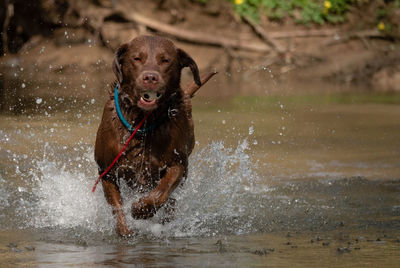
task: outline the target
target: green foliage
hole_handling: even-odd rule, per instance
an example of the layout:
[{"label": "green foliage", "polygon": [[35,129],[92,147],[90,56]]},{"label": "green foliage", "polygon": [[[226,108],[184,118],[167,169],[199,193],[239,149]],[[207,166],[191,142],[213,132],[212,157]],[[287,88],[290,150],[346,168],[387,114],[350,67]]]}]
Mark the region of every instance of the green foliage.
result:
[{"label": "green foliage", "polygon": [[246,16],[258,22],[260,15],[264,14],[271,19],[280,20],[288,16],[294,18],[297,22],[307,24],[313,23],[322,24],[327,22],[334,23],[343,22],[351,4],[355,0],[331,0],[327,1],[321,0],[231,0],[237,13],[242,16]]}]

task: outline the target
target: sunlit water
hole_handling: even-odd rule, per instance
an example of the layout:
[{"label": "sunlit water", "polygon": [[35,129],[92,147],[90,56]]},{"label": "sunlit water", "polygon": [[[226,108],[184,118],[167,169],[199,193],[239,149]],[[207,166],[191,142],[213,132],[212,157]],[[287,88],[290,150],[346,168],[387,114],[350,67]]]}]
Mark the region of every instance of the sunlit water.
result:
[{"label": "sunlit water", "polygon": [[[121,240],[115,234],[115,223],[100,186],[93,195],[90,190],[98,174],[93,157],[93,144],[101,113],[101,103],[91,100],[81,104],[65,103],[56,109],[44,99],[36,100],[37,110],[20,115],[1,115],[0,146],[0,260],[8,266],[62,266],[66,265],[91,266],[97,265],[112,266],[136,265],[155,267],[243,266],[332,265],[358,266],[362,264],[395,266],[400,257],[400,143],[399,106],[384,104],[341,104],[323,101],[298,104],[290,98],[235,98],[228,101],[219,101],[199,98],[194,104],[194,114],[196,126],[196,148],[190,158],[188,179],[172,195],[178,200],[173,220],[166,224],[160,224],[163,214],[162,208],[151,220],[134,220],[128,216],[128,222],[135,234],[132,238]],[[122,186],[127,216],[131,202],[139,198]]]}]

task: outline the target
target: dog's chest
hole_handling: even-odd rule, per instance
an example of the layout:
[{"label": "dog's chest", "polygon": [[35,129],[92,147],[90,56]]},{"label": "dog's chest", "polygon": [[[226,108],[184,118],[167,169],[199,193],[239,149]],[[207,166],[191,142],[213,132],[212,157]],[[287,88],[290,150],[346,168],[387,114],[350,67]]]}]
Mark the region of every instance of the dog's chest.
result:
[{"label": "dog's chest", "polygon": [[155,187],[160,179],[164,176],[168,166],[168,159],[170,159],[170,153],[168,149],[170,146],[167,141],[161,142],[154,142],[157,140],[146,139],[140,138],[142,139],[133,139],[124,156],[118,164],[117,171],[119,179],[124,179],[130,187],[146,190]]}]

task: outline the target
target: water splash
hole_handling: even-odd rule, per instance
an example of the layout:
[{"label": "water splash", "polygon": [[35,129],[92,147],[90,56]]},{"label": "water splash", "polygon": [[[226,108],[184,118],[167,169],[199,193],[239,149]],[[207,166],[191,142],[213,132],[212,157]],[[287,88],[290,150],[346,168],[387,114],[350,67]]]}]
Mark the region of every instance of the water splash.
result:
[{"label": "water splash", "polygon": [[67,228],[84,228],[96,232],[110,232],[113,228],[113,220],[111,216],[111,210],[107,204],[103,196],[102,190],[97,191],[94,195],[90,191],[92,186],[93,180],[84,173],[77,171],[72,172],[65,170],[65,166],[60,168],[53,162],[42,161],[37,163],[41,176],[36,178],[37,182],[37,186],[33,189],[36,197],[37,201],[33,210],[33,216],[27,224],[36,228],[52,227]]},{"label": "water splash", "polygon": [[[129,216],[130,204],[139,197],[131,193],[127,187],[121,187],[125,202],[124,209],[127,215],[129,224],[134,231],[151,236],[182,236],[213,235],[221,233],[246,233],[251,231],[251,221],[238,221],[242,217],[247,217],[252,205],[245,201],[246,197],[254,194],[254,183],[257,178],[254,164],[248,154],[249,146],[247,140],[240,141],[236,148],[228,148],[221,142],[213,142],[204,148],[191,155],[188,177],[183,185],[172,195],[177,201],[176,212],[173,221],[165,225],[158,224],[166,215],[162,208],[153,219],[145,221],[135,220]],[[79,153],[83,156],[77,158],[72,155],[67,159],[63,156],[56,153],[57,148],[45,143],[43,159],[33,161],[35,168],[29,172],[30,181],[22,187],[15,187],[1,188],[1,195],[0,204],[7,207],[18,207],[16,214],[19,219],[23,218],[20,228],[49,228],[85,230],[85,232],[100,232],[106,235],[114,233],[115,224],[110,207],[105,200],[101,186],[93,195],[90,190],[95,178],[95,164],[92,158],[92,150],[84,151],[83,147]],[[86,167],[78,167],[79,160],[88,159],[92,162]],[[15,200],[9,204],[8,200],[12,194]],[[4,180],[0,177],[0,183],[5,184]],[[88,173],[87,168],[93,169]]]},{"label": "water splash", "polygon": [[[225,147],[223,142],[213,142],[194,155],[191,159],[191,163],[188,179],[182,188],[178,190],[175,196],[178,202],[176,220],[171,223],[169,227],[172,232],[177,236],[194,235],[215,235],[221,233],[246,233],[251,231],[252,204],[246,202],[249,196],[254,195],[254,184],[258,177],[255,171],[255,166],[247,152],[249,148],[247,140],[243,140],[235,149]],[[242,217],[246,217],[248,221],[244,222],[239,219]]]},{"label": "water splash", "polygon": [[[288,230],[302,230],[310,228],[335,228],[343,222],[366,222],[377,213],[392,215],[399,212],[390,208],[384,211],[380,203],[399,199],[390,192],[393,187],[369,182],[362,178],[357,179],[323,178],[306,182],[283,181],[272,184],[257,174],[257,166],[252,159],[248,139],[237,142],[237,146],[229,147],[220,141],[215,141],[193,153],[189,160],[189,168],[188,177],[182,186],[175,191],[172,197],[178,201],[172,221],[163,225],[159,223],[165,218],[165,212],[162,208],[151,220],[134,220],[129,216],[130,204],[138,199],[138,195],[132,193],[127,186],[122,185],[122,192],[125,202],[124,208],[129,225],[137,237],[153,238],[199,236],[231,235]],[[30,161],[9,151],[10,157],[19,169],[11,178],[8,174],[0,176],[0,228],[28,228],[56,230],[63,237],[77,237],[86,241],[88,237],[115,237],[115,221],[112,216],[111,209],[105,200],[101,186],[93,195],[90,190],[96,177],[96,166],[92,158],[93,148],[83,146],[78,147],[66,154],[58,153],[65,150],[56,146],[45,145],[43,159]],[[354,194],[363,192],[375,193],[370,195]]]},{"label": "water splash", "polygon": [[[0,206],[1,208],[8,207],[9,205],[8,198],[9,200],[9,193],[7,192],[7,188],[5,187],[6,183],[4,179],[3,180],[1,173],[0,176]],[[4,214],[0,214],[0,217],[4,216],[2,215]]]}]

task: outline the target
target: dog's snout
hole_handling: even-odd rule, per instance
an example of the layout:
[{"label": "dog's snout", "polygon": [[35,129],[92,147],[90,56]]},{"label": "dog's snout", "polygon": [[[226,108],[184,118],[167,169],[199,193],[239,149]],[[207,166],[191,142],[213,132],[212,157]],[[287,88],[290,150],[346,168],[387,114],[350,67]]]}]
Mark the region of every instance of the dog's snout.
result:
[{"label": "dog's snout", "polygon": [[145,72],[144,74],[143,72],[142,79],[145,84],[156,84],[158,83],[160,79],[158,74],[154,72]]}]

